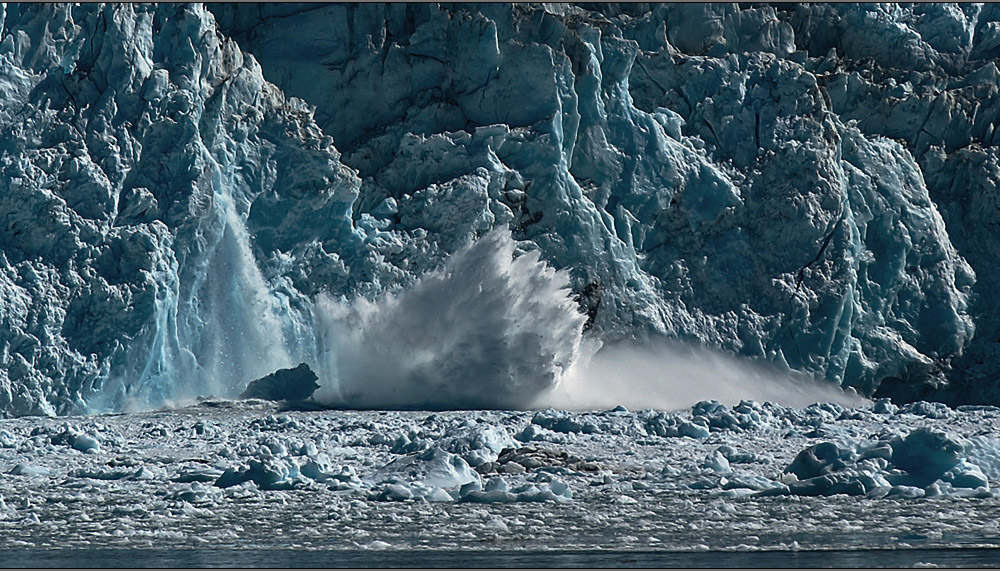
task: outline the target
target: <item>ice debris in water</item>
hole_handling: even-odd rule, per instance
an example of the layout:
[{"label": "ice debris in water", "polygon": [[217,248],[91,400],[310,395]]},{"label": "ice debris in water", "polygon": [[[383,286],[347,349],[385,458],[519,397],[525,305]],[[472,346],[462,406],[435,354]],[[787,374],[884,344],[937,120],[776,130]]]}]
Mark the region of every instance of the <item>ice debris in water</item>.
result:
[{"label": "ice debris in water", "polygon": [[280,369],[270,374],[251,382],[239,397],[245,399],[252,398],[270,400],[300,401],[309,398],[321,386],[316,382],[318,378],[306,363],[301,363],[297,367],[289,369]]},{"label": "ice debris in water", "polygon": [[[227,409],[206,402],[171,411],[74,419],[26,418],[3,422],[9,447],[0,447],[0,479],[10,518],[23,527],[34,519],[59,523],[40,530],[47,539],[63,533],[70,544],[94,540],[87,518],[105,518],[109,510],[126,515],[136,543],[167,540],[146,530],[163,530],[164,514],[183,515],[245,538],[246,533],[221,524],[245,512],[248,502],[259,507],[262,522],[286,517],[289,509],[326,522],[337,540],[372,542],[372,517],[421,518],[428,514],[445,514],[474,536],[537,529],[536,513],[555,514],[556,525],[610,532],[627,524],[666,541],[689,541],[734,516],[747,525],[801,527],[800,541],[829,523],[810,519],[817,509],[834,512],[839,521],[871,523],[873,518],[894,529],[914,530],[940,518],[994,523],[1000,473],[1000,409],[989,407],[948,408],[947,419],[887,410],[884,402],[850,409],[826,402],[800,408],[745,401],[732,407],[706,400],[685,411],[622,410],[513,412],[509,411],[285,411],[275,402],[233,401]],[[438,536],[442,519],[423,520],[408,530]],[[549,506],[514,510],[497,505],[512,502],[549,502]],[[85,454],[73,447],[84,435],[100,444]],[[704,432],[693,437],[680,428],[687,424]],[[926,502],[930,497],[950,497],[950,502]],[[501,514],[504,526],[490,522]]]},{"label": "ice debris in water", "polygon": [[990,484],[982,469],[965,457],[966,447],[961,438],[947,432],[924,427],[914,430],[905,436],[871,443],[852,443],[839,445],[832,442],[821,442],[802,450],[784,472],[794,476],[785,486],[762,492],[768,495],[787,494],[809,496],[825,496],[839,494],[874,497],[902,497],[907,498],[948,494],[990,498]]},{"label": "ice debris in water", "polygon": [[436,447],[417,454],[404,456],[390,463],[381,469],[376,475],[377,480],[388,481],[402,478],[408,481],[441,488],[457,487],[473,481],[479,481],[480,477],[470,466],[467,462],[460,457]]},{"label": "ice debris in water", "polygon": [[66,425],[61,432],[51,435],[51,442],[54,444],[64,444],[84,453],[96,453],[100,451],[100,443],[95,437],[84,432],[70,425]]},{"label": "ice debris in water", "polygon": [[407,456],[392,462],[376,473],[376,479],[383,482],[382,487],[373,490],[371,498],[383,501],[398,501],[412,499],[423,499],[429,501],[458,501],[484,503],[567,501],[573,497],[568,485],[556,478],[540,473],[513,488],[502,477],[492,477],[484,486],[481,476],[459,457],[434,448],[419,454]]}]

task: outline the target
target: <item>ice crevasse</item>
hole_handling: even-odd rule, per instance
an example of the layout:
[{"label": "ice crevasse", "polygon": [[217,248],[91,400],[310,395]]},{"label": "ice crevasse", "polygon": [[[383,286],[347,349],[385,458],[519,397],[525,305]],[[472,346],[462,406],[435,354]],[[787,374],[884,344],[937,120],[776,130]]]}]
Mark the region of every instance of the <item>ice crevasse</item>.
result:
[{"label": "ice crevasse", "polygon": [[316,299],[402,299],[422,279],[495,228],[509,228],[519,257],[531,252],[554,270],[547,308],[560,306],[559,286],[565,282],[583,318],[559,318],[571,331],[556,341],[556,354],[571,354],[580,333],[609,342],[648,336],[678,338],[802,371],[869,394],[987,401],[996,400],[993,297],[997,163],[995,130],[1000,11],[989,5],[850,6],[622,5],[213,5],[8,5],[0,14],[0,409],[4,415],[65,413],[152,406],[200,394],[236,394],[249,380],[301,361],[322,364],[326,326]]}]

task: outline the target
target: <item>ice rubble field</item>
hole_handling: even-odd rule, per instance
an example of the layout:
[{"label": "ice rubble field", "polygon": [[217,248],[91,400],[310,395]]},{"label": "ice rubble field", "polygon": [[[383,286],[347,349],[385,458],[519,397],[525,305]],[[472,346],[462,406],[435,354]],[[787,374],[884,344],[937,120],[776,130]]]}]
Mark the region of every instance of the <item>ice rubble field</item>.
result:
[{"label": "ice rubble field", "polygon": [[1000,497],[995,490],[1000,476],[1000,407],[947,407],[923,402],[898,408],[884,401],[851,410],[832,403],[793,408],[744,401],[733,408],[704,400],[685,412],[629,411],[621,407],[603,412],[397,411],[292,410],[268,401],[205,400],[188,408],[139,414],[4,420],[0,426],[0,549],[114,547],[143,548],[450,549],[528,549],[745,550],[997,545],[1000,531]]}]

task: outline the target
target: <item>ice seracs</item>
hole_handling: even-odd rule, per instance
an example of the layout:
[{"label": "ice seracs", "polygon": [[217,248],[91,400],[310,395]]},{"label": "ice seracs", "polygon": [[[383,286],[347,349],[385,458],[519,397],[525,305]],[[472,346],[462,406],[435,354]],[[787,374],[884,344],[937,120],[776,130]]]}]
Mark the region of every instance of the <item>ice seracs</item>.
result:
[{"label": "ice seracs", "polygon": [[[0,413],[6,416],[141,410],[212,394],[235,397],[248,381],[304,361],[330,380],[328,400],[363,406],[520,408],[569,366],[578,329],[603,342],[667,335],[899,400],[996,401],[997,349],[995,197],[999,10],[991,5],[644,6],[390,5],[286,7],[171,5],[23,5],[0,8],[0,244]],[[564,278],[511,282],[525,295],[475,298],[480,308],[507,299],[518,320],[539,313],[555,332],[538,344],[504,326],[499,339],[463,324],[469,343],[424,362],[449,386],[433,388],[429,373],[348,351],[333,367],[320,295],[336,304],[388,298],[425,306],[429,281],[452,293],[439,273],[457,254],[484,241],[513,254],[498,266],[546,266]],[[408,312],[389,308],[368,324],[370,339],[387,347]],[[485,362],[502,372],[477,393],[462,364]],[[376,365],[400,377],[401,400],[374,381]],[[513,246],[496,243],[494,228],[511,232]],[[556,304],[549,284],[570,286]],[[523,355],[530,355],[530,371],[516,370]]]},{"label": "ice seracs", "polygon": [[[268,78],[317,106],[317,119],[361,176],[357,218],[379,231],[379,251],[406,274],[415,260],[443,257],[491,224],[508,224],[550,264],[568,270],[592,332],[607,341],[652,333],[687,339],[809,372],[869,394],[887,379],[883,393],[912,399],[964,374],[951,362],[981,345],[974,331],[987,314],[971,310],[978,269],[990,263],[966,257],[953,214],[940,209],[943,186],[925,158],[970,143],[983,143],[989,118],[974,111],[979,96],[990,98],[988,56],[996,11],[990,7],[788,6],[531,7],[452,5],[445,7],[368,6],[349,13],[346,8],[248,10],[234,5],[213,8],[223,29],[259,58]],[[288,46],[272,40],[292,29],[317,30],[323,20],[342,34],[298,34],[297,44],[340,64],[324,68],[299,60]]]},{"label": "ice seracs", "polygon": [[[235,391],[246,381],[292,363],[291,356],[304,357],[312,345],[301,324],[309,315],[294,287],[278,287],[294,276],[280,272],[281,253],[292,248],[283,229],[297,228],[294,244],[308,250],[301,259],[329,259],[334,243],[355,241],[348,214],[358,186],[354,173],[337,161],[338,153],[311,120],[307,108],[264,81],[258,63],[217,31],[212,16],[200,6],[62,5],[12,5],[2,10],[0,37],[0,125],[10,147],[0,163],[0,303],[4,324],[0,331],[0,409],[4,415],[43,414],[146,408],[169,400]],[[307,213],[324,219],[306,239],[300,219]]]}]

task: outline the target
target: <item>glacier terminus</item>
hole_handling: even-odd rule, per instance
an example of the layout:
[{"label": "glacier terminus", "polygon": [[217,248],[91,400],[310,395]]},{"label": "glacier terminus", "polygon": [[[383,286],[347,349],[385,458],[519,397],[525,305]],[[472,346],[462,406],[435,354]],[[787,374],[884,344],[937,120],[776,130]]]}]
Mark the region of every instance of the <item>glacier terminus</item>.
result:
[{"label": "glacier terminus", "polygon": [[[406,565],[392,553],[517,552],[510,565],[624,565],[629,559],[594,559],[593,549],[648,555],[637,564],[706,565],[700,554],[729,553],[733,564],[823,565],[803,554],[842,549],[841,564],[987,564],[1000,548],[1000,296],[1000,5],[971,3],[550,3],[70,4],[0,3],[0,559],[113,549],[174,551],[246,548],[248,553],[350,551],[340,563]],[[851,559],[858,550],[907,551],[899,560]],[[567,559],[530,559],[558,547]],[[767,552],[801,559],[738,559]],[[282,563],[263,555],[248,566]]]}]

